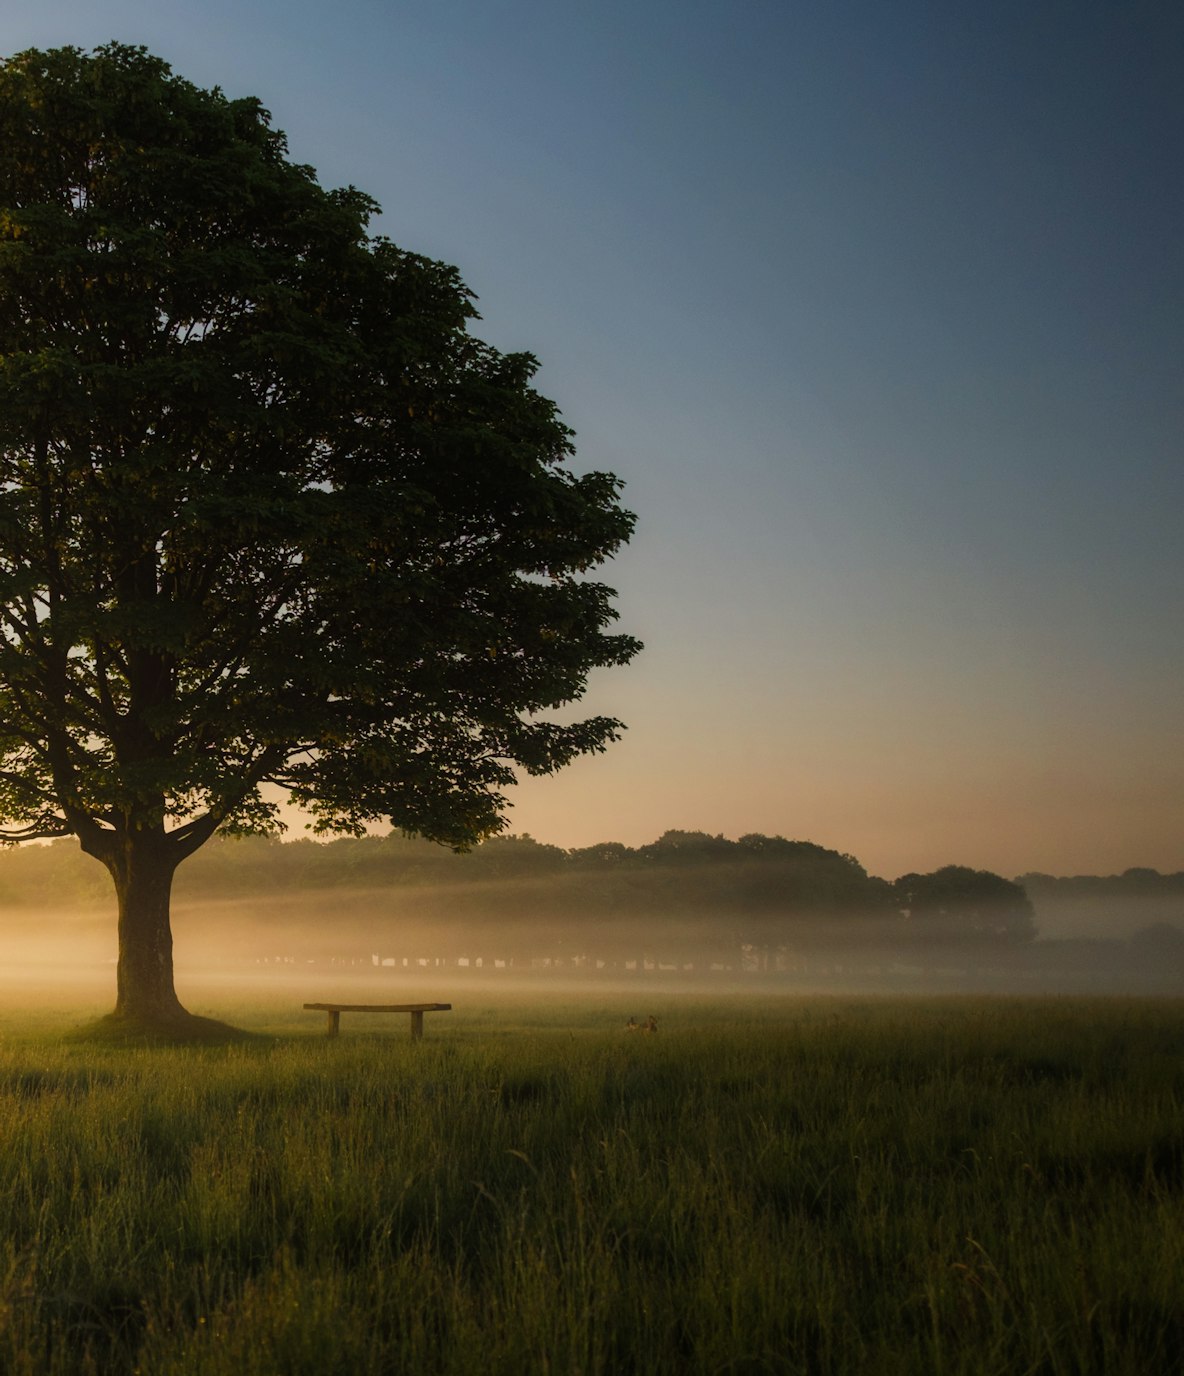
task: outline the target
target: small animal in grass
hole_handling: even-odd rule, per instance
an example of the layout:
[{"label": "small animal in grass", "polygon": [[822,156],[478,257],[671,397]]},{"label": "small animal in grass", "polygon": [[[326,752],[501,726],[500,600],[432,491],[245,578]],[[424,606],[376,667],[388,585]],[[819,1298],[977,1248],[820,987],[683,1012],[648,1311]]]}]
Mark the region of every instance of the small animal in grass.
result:
[{"label": "small animal in grass", "polygon": [[626,1025],[626,1030],[632,1032],[639,1032],[648,1034],[657,1032],[658,1028],[656,1017],[650,1014],[644,1023],[639,1023],[635,1017],[631,1016]]}]

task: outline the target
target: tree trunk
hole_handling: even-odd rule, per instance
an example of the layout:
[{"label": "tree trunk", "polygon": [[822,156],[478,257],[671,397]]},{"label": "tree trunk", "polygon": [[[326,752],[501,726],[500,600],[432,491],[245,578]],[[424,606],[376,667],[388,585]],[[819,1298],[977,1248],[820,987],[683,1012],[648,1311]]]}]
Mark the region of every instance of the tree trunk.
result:
[{"label": "tree trunk", "polygon": [[149,835],[129,836],[104,860],[114,880],[118,901],[118,932],[117,999],[114,1016],[118,1019],[147,1024],[172,1024],[189,1016],[176,997],[174,984],[170,902],[172,879],[177,864],[173,856],[164,851],[159,838]]}]

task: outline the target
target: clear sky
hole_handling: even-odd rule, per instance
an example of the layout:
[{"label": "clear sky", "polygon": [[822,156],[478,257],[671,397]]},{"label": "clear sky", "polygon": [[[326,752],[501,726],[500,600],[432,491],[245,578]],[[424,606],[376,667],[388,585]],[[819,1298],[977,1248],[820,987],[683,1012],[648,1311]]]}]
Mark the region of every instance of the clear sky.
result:
[{"label": "clear sky", "polygon": [[512,828],[561,845],[648,841],[667,828],[778,833],[849,851],[878,875],[959,863],[1010,874],[1184,867],[1184,8],[1161,0],[629,0],[44,0],[0,6],[0,51],[114,40],[144,44],[197,84],[260,97],[324,185],[357,184],[384,205],[380,229],[405,246],[454,263],[479,296],[484,338],[542,359],[539,383],[578,432],[579,466],[617,471],[640,521],[633,545],[608,570],[626,628],[648,644],[639,661],[594,680],[587,705],[623,717],[630,730],[610,752],[516,789]]}]

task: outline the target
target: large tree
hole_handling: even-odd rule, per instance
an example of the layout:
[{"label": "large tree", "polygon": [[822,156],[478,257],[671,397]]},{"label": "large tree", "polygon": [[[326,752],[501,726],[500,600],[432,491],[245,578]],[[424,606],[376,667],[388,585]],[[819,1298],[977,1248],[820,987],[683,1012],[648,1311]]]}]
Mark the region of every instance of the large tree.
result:
[{"label": "large tree", "polygon": [[553,711],[580,698],[592,667],[627,662],[639,644],[611,631],[612,591],[587,575],[627,540],[632,524],[611,474],[570,471],[571,433],[530,382],[537,363],[527,354],[501,354],[469,334],[474,300],[453,270],[369,234],[375,203],[355,189],[323,190],[310,168],[294,163],[260,103],[194,87],[140,47],[27,51],[0,64],[0,821],[7,841],[72,835],[111,872],[120,911],[116,1017],[138,1025],[185,1024],[174,990],[169,900],[174,869],[217,831],[275,828],[274,784],[312,813],[320,830],[357,833],[379,819],[459,848],[497,831],[516,771],[547,773],[615,738],[620,723],[601,716],[571,722]]}]

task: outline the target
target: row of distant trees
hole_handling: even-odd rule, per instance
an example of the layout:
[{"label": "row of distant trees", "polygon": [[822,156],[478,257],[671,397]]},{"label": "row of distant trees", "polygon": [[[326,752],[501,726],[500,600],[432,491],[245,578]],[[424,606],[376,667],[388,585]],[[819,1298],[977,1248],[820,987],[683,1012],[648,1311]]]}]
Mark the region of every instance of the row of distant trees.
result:
[{"label": "row of distant trees", "polygon": [[[771,949],[791,935],[866,939],[875,935],[999,943],[1025,942],[1035,936],[1034,908],[1022,885],[990,872],[949,865],[928,874],[909,873],[891,881],[870,875],[855,857],[808,842],[752,833],[735,840],[700,832],[668,831],[652,843],[635,848],[612,842],[569,851],[522,836],[492,839],[464,855],[398,833],[321,843],[305,840],[284,843],[272,838],[214,839],[178,875],[177,897],[191,902],[340,888],[435,891],[442,909],[455,918],[522,924],[663,922],[674,920],[726,935],[729,942]],[[104,879],[71,842],[63,842],[0,854],[0,903],[51,905],[106,901]]]},{"label": "row of distant trees", "polygon": [[[218,925],[218,901],[246,901],[265,941],[275,944],[283,924],[307,925],[309,913],[330,913],[350,925],[355,945],[367,934],[391,941],[412,930],[480,940],[501,952],[574,951],[594,938],[597,951],[633,954],[639,937],[731,961],[739,948],[766,955],[819,945],[872,951],[938,944],[1000,951],[1020,947],[1036,935],[1036,915],[1054,930],[1064,914],[1097,913],[1099,927],[1118,935],[1113,914],[1127,904],[1132,915],[1127,933],[1183,941],[1184,876],[1141,869],[1107,877],[1027,875],[1013,881],[991,872],[951,865],[890,880],[870,875],[855,857],[808,842],[753,833],[734,840],[703,832],[667,831],[655,841],[635,848],[614,842],[567,850],[523,836],[495,838],[464,854],[400,834],[331,841],[215,838],[178,873],[177,896],[203,930]],[[0,908],[49,910],[105,907],[107,878],[70,840],[0,852]]]},{"label": "row of distant trees", "polygon": [[1040,872],[1030,872],[1018,877],[1018,881],[1031,896],[1065,899],[1134,900],[1161,900],[1176,904],[1184,897],[1184,872],[1162,873],[1150,868],[1129,868],[1120,874],[1105,876],[1082,875],[1059,877]]},{"label": "row of distant trees", "polygon": [[1130,868],[1120,874],[1104,876],[1079,875],[1058,877],[1043,873],[1027,873],[1018,878],[1039,913],[1042,933],[1078,933],[1089,936],[1166,940],[1178,947],[1184,940],[1184,873],[1162,873],[1150,868]]}]

